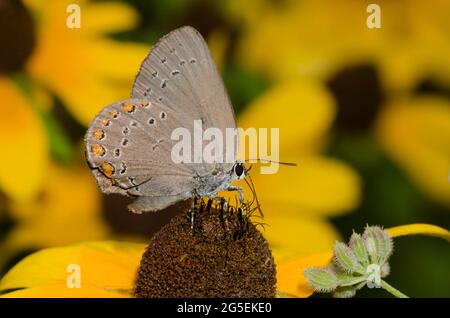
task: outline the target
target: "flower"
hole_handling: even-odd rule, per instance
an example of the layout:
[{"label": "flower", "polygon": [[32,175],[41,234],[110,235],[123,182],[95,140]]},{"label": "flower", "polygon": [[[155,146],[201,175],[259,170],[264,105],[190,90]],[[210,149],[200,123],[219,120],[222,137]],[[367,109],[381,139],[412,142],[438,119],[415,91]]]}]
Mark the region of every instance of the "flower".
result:
[{"label": "flower", "polygon": [[88,169],[77,167],[64,167],[55,163],[51,163],[42,189],[37,199],[27,202],[15,202],[10,204],[10,209],[13,213],[14,220],[17,224],[8,232],[0,246],[2,258],[0,262],[4,262],[14,257],[19,252],[33,248],[38,248],[63,245],[85,240],[104,239],[110,234],[110,230],[101,213],[101,198],[97,192],[97,187]]},{"label": "flower", "polygon": [[[22,93],[20,89],[15,82],[8,77],[0,75],[0,145],[3,150],[0,159],[0,186],[7,196],[16,201],[22,201],[27,200],[36,195],[44,179],[49,157],[49,147],[44,126],[36,114],[30,101]],[[20,182],[18,180],[26,181],[27,187]]]},{"label": "flower", "polygon": [[274,260],[267,242],[255,226],[243,214],[239,220],[233,213],[221,214],[220,205],[213,205],[211,209],[206,209],[206,205],[202,205],[194,215],[194,228],[191,228],[191,219],[182,214],[175,217],[155,235],[143,256],[137,275],[134,292],[137,297],[151,298],[198,297],[207,297],[232,298],[236,297],[251,298],[275,298],[276,284],[276,274]]},{"label": "flower", "polygon": [[[293,255],[306,255],[329,250],[339,236],[333,226],[326,221],[327,217],[340,215],[350,211],[358,205],[360,198],[360,180],[356,172],[349,166],[338,160],[326,157],[320,154],[326,143],[327,134],[335,116],[335,102],[320,82],[310,80],[296,81],[292,80],[276,84],[247,107],[238,119],[238,126],[244,128],[279,128],[280,142],[279,140],[280,161],[298,163],[297,167],[280,166],[276,174],[259,174],[259,164],[255,164],[251,171],[251,177],[255,185],[257,197],[264,213],[264,222],[268,225],[264,232],[277,259],[285,259]],[[253,194],[242,180],[246,198],[252,198]],[[230,198],[231,193],[220,193]]]},{"label": "flower", "polygon": [[[108,241],[98,241],[81,243],[69,246],[44,249],[26,257],[8,272],[0,281],[0,293],[4,293],[1,297],[130,297],[134,288],[136,274],[138,270],[140,260],[145,251],[145,244]],[[277,263],[277,288],[282,296],[307,297],[313,293],[312,287],[307,283],[303,272],[306,267],[316,267],[325,266],[330,260],[332,256],[331,252],[311,255],[284,262]],[[421,234],[440,237],[450,241],[450,232],[437,226],[425,224],[414,224],[391,228],[386,231],[393,237]],[[66,271],[70,264],[75,264],[79,266],[81,278],[80,288],[68,288],[67,281],[71,273]]]}]

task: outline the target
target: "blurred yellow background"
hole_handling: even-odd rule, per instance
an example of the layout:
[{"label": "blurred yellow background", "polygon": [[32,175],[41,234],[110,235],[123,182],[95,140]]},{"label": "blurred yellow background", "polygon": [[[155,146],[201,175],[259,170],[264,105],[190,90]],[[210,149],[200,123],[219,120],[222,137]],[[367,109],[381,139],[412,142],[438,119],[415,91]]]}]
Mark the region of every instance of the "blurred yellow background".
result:
[{"label": "blurred yellow background", "polygon": [[[83,151],[83,135],[92,118],[106,105],[129,96],[134,76],[152,45],[163,35],[180,26],[191,25],[199,30],[207,41],[227,87],[241,127],[280,127],[281,161],[299,162],[298,168],[282,167],[277,175],[252,175],[268,224],[264,232],[278,260],[330,250],[336,239],[348,238],[353,229],[360,231],[367,223],[388,226],[418,222],[430,223],[450,228],[450,3],[446,1],[378,1],[381,11],[381,28],[369,29],[366,23],[370,1],[297,1],[291,0],[169,1],[75,1],[81,7],[81,29],[71,29],[66,26],[67,6],[74,1],[28,0],[20,1],[4,0],[0,5],[0,275],[30,252],[41,248],[97,239],[110,239],[148,242],[152,234],[182,209],[182,205],[153,214],[133,215],[126,210],[129,198],[101,194],[86,164]],[[450,296],[450,286],[443,277],[450,275],[450,254],[444,242],[413,238],[406,241],[399,240],[391,265],[393,269],[390,280],[401,290],[408,290],[411,296]],[[427,275],[427,282],[415,278]]]}]

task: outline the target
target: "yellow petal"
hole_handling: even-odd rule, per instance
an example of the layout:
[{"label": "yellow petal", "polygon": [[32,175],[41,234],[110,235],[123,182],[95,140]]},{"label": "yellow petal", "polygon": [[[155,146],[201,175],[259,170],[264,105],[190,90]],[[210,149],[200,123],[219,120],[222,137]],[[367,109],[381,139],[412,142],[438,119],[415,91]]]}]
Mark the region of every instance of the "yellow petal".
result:
[{"label": "yellow petal", "polygon": [[17,86],[5,77],[0,77],[0,144],[2,151],[0,157],[0,186],[6,194],[16,201],[25,201],[30,199],[35,196],[41,186],[45,176],[48,159],[48,147],[47,137],[43,126],[40,120],[33,110],[29,102],[20,91]]},{"label": "yellow petal", "polygon": [[98,40],[90,45],[90,54],[92,57],[91,71],[95,74],[97,74],[102,77],[97,80],[118,81],[122,81],[126,80],[126,84],[129,85],[128,91],[131,91],[131,84],[138,72],[140,65],[149,53],[150,49],[148,45],[133,43],[124,43],[105,39],[103,40]]},{"label": "yellow petal", "polygon": [[[145,248],[145,244],[128,243],[122,242],[99,241],[76,244],[71,246],[45,249],[26,257],[12,268],[0,281],[0,290],[23,288],[37,288],[38,293],[41,287],[53,295],[70,277],[71,273],[67,271],[69,265],[74,264],[78,265],[80,269],[80,282],[81,290],[74,293],[87,298],[93,292],[92,297],[101,296],[96,292],[100,289],[106,292],[114,292],[119,293],[132,290],[136,273],[140,260]],[[31,289],[29,296],[44,297],[43,294],[33,294]]]},{"label": "yellow petal", "polygon": [[[87,126],[102,108],[112,103],[122,99],[129,98],[132,82],[131,77],[126,85],[121,83],[109,83],[101,81],[97,78],[90,78],[88,79],[83,79],[83,81],[77,84],[77,90],[74,90],[69,86],[62,83],[58,85],[58,93],[68,109],[75,118],[81,123]],[[82,94],[78,93],[78,89],[83,92]]]},{"label": "yellow petal", "polygon": [[[73,71],[78,80],[56,77],[52,81],[53,86],[65,103],[70,112],[83,124],[88,125],[99,111],[104,107],[111,103],[122,99],[129,98],[132,84],[141,63],[149,51],[149,46],[130,43],[119,43],[107,40],[98,40],[94,43],[83,43],[87,61],[86,60],[82,68]],[[91,76],[84,76],[85,72]]]},{"label": "yellow petal", "polygon": [[[114,41],[99,33],[100,29],[114,31],[122,28],[129,24],[134,24],[133,11],[128,9],[121,13],[124,21],[118,22],[120,8],[130,8],[122,4],[114,3],[89,4],[86,0],[79,3],[81,8],[82,24],[81,29],[71,29],[64,27],[67,19],[66,7],[68,2],[45,1],[45,5],[38,6],[37,13],[39,18],[37,28],[37,42],[33,54],[27,62],[27,70],[32,77],[43,83],[62,99],[74,116],[82,123],[87,125],[101,108],[115,101],[129,97],[132,83],[141,62],[148,53],[148,46],[131,43]],[[87,25],[83,26],[84,12],[87,16]],[[108,21],[113,22],[108,29]],[[94,24],[91,29],[88,24]]]},{"label": "yellow petal", "polygon": [[386,8],[382,14],[384,16],[383,29],[388,30],[383,37],[378,49],[378,55],[381,80],[387,88],[406,91],[412,89],[425,79],[431,77],[445,79],[448,85],[450,58],[449,28],[448,19],[445,13],[450,10],[449,2],[437,0],[427,4],[421,1],[409,1],[403,4],[390,1],[380,6]]},{"label": "yellow petal", "polygon": [[308,283],[304,275],[304,269],[308,267],[324,267],[331,261],[332,255],[331,251],[326,253],[316,254],[305,257],[299,259],[282,262],[277,264],[277,289],[286,297],[299,297],[301,298],[310,296],[313,292],[312,288]]},{"label": "yellow petal", "polygon": [[37,18],[38,26],[43,24],[54,23],[65,27],[61,31],[67,31],[67,34],[74,33],[85,33],[93,36],[97,36],[101,34],[111,33],[128,30],[136,26],[139,21],[139,17],[136,11],[133,7],[124,3],[112,2],[107,2],[97,3],[87,0],[79,0],[75,2],[80,8],[80,13],[81,29],[72,29],[66,28],[66,20],[73,13],[65,11],[69,5],[74,3],[74,1],[68,0],[53,1],[45,0],[25,0],[26,7],[34,13]]},{"label": "yellow petal", "polygon": [[450,186],[449,182],[450,152],[450,102],[446,99],[434,96],[423,96],[407,100],[398,100],[386,106],[380,116],[377,125],[377,137],[384,148],[401,167],[406,170],[414,182],[431,198],[450,207]]},{"label": "yellow petal", "polygon": [[282,213],[293,210],[295,214],[305,214],[310,212],[316,215],[337,215],[352,210],[359,204],[361,193],[361,181],[358,175],[351,167],[340,161],[317,156],[306,157],[302,156],[285,157],[287,161],[299,163],[297,167],[281,166],[276,174],[259,174],[258,167],[252,168],[252,177],[254,181],[257,195],[264,210]]},{"label": "yellow petal", "polygon": [[[81,6],[82,22],[82,27],[91,32],[106,33],[110,33],[128,30],[136,26],[139,20],[139,17],[136,11],[131,6],[124,3],[112,2],[106,2],[102,3],[89,3]],[[70,4],[73,1],[69,1]]]},{"label": "yellow petal", "polygon": [[[252,218],[256,225],[259,222],[265,224],[261,229],[264,236],[268,240],[276,261],[282,261],[305,255],[326,251],[331,249],[335,241],[339,239],[339,235],[334,227],[324,218],[317,214],[317,211],[313,211],[295,204],[273,201],[264,201],[260,199],[266,194],[259,189],[259,184],[256,184],[256,190],[264,217],[263,219],[259,218],[257,211]],[[241,181],[235,184],[242,186],[245,190],[245,197],[249,200],[253,199],[253,194],[249,191],[247,186]],[[220,192],[218,195],[226,198],[232,202],[236,199],[233,192]],[[285,184],[283,187],[287,188]]]},{"label": "yellow petal", "polygon": [[424,235],[442,238],[450,242],[450,232],[445,229],[435,225],[425,224],[409,224],[411,225],[406,225],[394,227],[387,229],[387,232],[393,237],[397,237],[409,235]]},{"label": "yellow petal", "polygon": [[12,217],[20,221],[11,231],[7,237],[4,245],[13,253],[23,248],[36,247],[48,247],[67,244],[85,240],[94,240],[104,238],[109,231],[101,216],[101,199],[95,182],[89,170],[84,166],[70,168],[52,164],[49,169],[42,191],[36,199],[28,202],[11,204]]},{"label": "yellow petal", "polygon": [[130,293],[125,291],[121,292],[110,290],[93,286],[83,286],[80,288],[68,288],[66,284],[57,284],[53,285],[46,285],[23,289],[0,295],[0,298],[116,298],[131,297]]},{"label": "yellow petal", "polygon": [[[29,62],[29,72],[35,77],[46,83],[63,101],[71,112],[81,123],[88,125],[96,114],[105,106],[115,101],[129,97],[133,80],[138,70],[140,64],[148,52],[147,46],[130,43],[116,43],[111,41],[98,39],[94,41],[69,37],[64,40],[51,34],[45,43],[38,46],[37,52]],[[54,43],[66,43],[60,47],[55,47]]]},{"label": "yellow petal", "polygon": [[[51,85],[63,100],[71,113],[83,124],[88,125],[99,111],[107,105],[118,100],[124,99],[129,97],[133,81],[137,73],[140,64],[149,51],[147,46],[128,43],[115,43],[111,41],[105,41],[97,40],[97,43],[90,44],[86,43],[81,44],[86,52],[84,52],[86,60],[84,64],[80,65],[77,64],[78,69],[73,71],[73,78],[62,77],[62,74],[48,74],[51,78]],[[85,76],[86,73],[91,76]]]},{"label": "yellow petal", "polygon": [[313,149],[317,149],[317,142],[321,138],[330,127],[335,115],[335,107],[334,100],[325,88],[318,82],[303,80],[305,81],[293,81],[283,82],[278,84],[251,104],[238,119],[239,127],[245,128],[268,128],[270,134],[270,128],[279,128],[280,142],[279,147],[282,160],[284,154],[291,152],[309,151]]},{"label": "yellow petal", "polygon": [[379,1],[382,11],[382,28],[375,30],[365,27],[367,17],[366,10],[369,3],[362,1],[307,1],[286,1],[282,5],[269,3],[256,5],[249,1],[233,1],[232,13],[246,19],[242,38],[237,48],[237,52],[243,63],[276,78],[284,78],[304,76],[311,76],[321,78],[328,78],[345,67],[360,64],[374,63],[380,72],[382,84],[393,90],[411,90],[423,79],[429,77],[440,77],[448,83],[449,79],[450,51],[448,18],[445,14],[450,10],[448,1],[439,0],[430,2],[412,1],[403,2],[395,1]]},{"label": "yellow petal", "polygon": [[[320,218],[308,217],[299,217],[279,216],[274,213],[265,216],[262,221],[268,224],[262,232],[268,241],[270,245],[274,250],[280,249],[289,250],[294,255],[305,255],[327,251],[331,249],[335,241],[339,239],[339,235],[334,227],[325,220]],[[278,261],[283,258],[277,257]],[[292,255],[282,255],[285,257]]]},{"label": "yellow petal", "polygon": [[222,71],[225,61],[225,55],[230,42],[229,35],[224,30],[218,29],[214,29],[208,38],[208,46],[210,50],[213,57],[215,63],[220,72]]},{"label": "yellow petal", "polygon": [[269,10],[273,10],[274,4],[268,1],[253,0],[249,0],[244,2],[239,0],[231,0],[223,3],[227,11],[226,13],[230,15],[229,19],[234,19],[237,21],[234,23],[242,23],[241,19],[249,23],[254,23],[257,21],[259,21],[263,13]]},{"label": "yellow petal", "polygon": [[[256,21],[246,28],[238,52],[244,63],[256,67],[267,74],[277,78],[283,78],[305,76],[311,76],[323,78],[331,75],[345,64],[352,63],[358,63],[367,53],[367,47],[376,36],[381,32],[373,32],[369,29],[359,27],[365,24],[365,15],[359,12],[365,12],[365,5],[357,1],[292,1],[279,7],[270,9],[260,13]],[[244,5],[249,5],[246,1]]]}]

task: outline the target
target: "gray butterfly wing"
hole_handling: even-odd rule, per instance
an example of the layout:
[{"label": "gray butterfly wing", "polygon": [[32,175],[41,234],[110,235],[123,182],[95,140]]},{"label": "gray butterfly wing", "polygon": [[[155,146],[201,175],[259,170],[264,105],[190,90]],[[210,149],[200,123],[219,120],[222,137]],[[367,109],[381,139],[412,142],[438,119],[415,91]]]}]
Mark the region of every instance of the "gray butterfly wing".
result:
[{"label": "gray butterfly wing", "polygon": [[[234,163],[200,164],[175,164],[170,157],[173,143],[170,138],[171,132],[178,127],[184,127],[193,131],[193,121],[201,119],[204,129],[211,127],[219,128],[225,135],[225,128],[236,128],[233,110],[221,79],[205,42],[199,33],[191,27],[184,27],[168,34],[157,43],[142,64],[133,86],[132,99],[107,106],[95,119],[89,128],[86,137],[86,151],[88,162],[102,191],[106,193],[117,193],[139,197],[130,208],[136,212],[162,209],[180,200],[190,197],[198,185],[193,177],[228,172]],[[235,159],[238,145],[236,138],[232,152]]]},{"label": "gray butterfly wing", "polygon": [[[133,85],[132,98],[143,98],[151,101],[163,103],[171,112],[180,114],[183,119],[183,127],[192,128],[194,120],[202,119],[204,129],[211,127],[219,128],[225,137],[226,128],[236,128],[234,112],[222,80],[205,41],[199,32],[191,27],[187,26],[175,30],[166,35],[154,46],[142,65]],[[197,174],[206,175],[218,168],[224,171],[229,171],[234,163],[222,163],[220,164],[209,164],[195,165],[191,167]],[[224,151],[233,151],[233,158],[237,157],[238,141],[235,137],[234,149],[224,149]]]},{"label": "gray butterfly wing", "polygon": [[136,212],[158,210],[178,201],[189,197],[194,186],[191,171],[186,165],[174,163],[171,159],[171,150],[174,142],[170,139],[170,133],[175,127],[179,127],[182,122],[179,114],[171,112],[165,105],[140,99],[132,99],[114,103],[106,107],[98,114],[89,127],[85,137],[86,151],[86,157],[101,190],[105,193],[117,193],[142,197],[130,208]]}]

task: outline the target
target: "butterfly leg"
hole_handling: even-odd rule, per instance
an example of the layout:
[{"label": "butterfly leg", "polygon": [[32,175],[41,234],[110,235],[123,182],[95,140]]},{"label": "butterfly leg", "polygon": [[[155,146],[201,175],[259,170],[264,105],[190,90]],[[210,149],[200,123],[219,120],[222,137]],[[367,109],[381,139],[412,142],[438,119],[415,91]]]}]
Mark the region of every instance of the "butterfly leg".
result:
[{"label": "butterfly leg", "polygon": [[235,238],[241,238],[246,230],[248,229],[247,219],[244,217],[244,213],[242,207],[238,207],[236,211],[237,211],[236,215],[238,227],[238,229],[235,234]]},{"label": "butterfly leg", "polygon": [[247,228],[247,224],[245,219],[244,217],[243,210],[240,206],[237,210],[237,215],[238,221],[242,231],[243,231]]},{"label": "butterfly leg", "polygon": [[225,190],[230,191],[236,191],[238,194],[241,207],[242,206],[244,206],[244,193],[242,187],[236,186],[230,186]]},{"label": "butterfly leg", "polygon": [[[240,206],[243,207],[244,210],[248,211],[250,210],[250,206],[252,205],[254,201],[247,201],[247,203],[244,202],[244,192],[242,188],[243,187],[235,186],[231,186],[226,189],[228,191],[235,191],[237,192],[239,196]],[[259,212],[260,216],[262,217],[264,216],[258,201],[256,197],[256,204],[257,202],[256,208]]]},{"label": "butterfly leg", "polygon": [[211,210],[213,202],[213,199],[209,198],[207,204],[206,208],[206,212],[209,214]]},{"label": "butterfly leg", "polygon": [[227,233],[229,229],[228,222],[228,214],[229,206],[227,201],[225,198],[221,198],[220,209],[221,216],[221,220],[223,224],[225,230]]},{"label": "butterfly leg", "polygon": [[228,216],[229,218],[229,209],[230,209],[228,201],[224,197],[214,196],[215,197],[211,197],[208,201],[207,208],[209,212],[211,207],[211,206],[214,201],[218,201],[218,207],[220,214],[220,219],[223,225],[225,232],[227,233],[229,229]]},{"label": "butterfly leg", "polygon": [[[205,205],[202,199],[200,199],[200,205],[198,211],[198,213],[196,215],[197,227],[202,225],[203,223],[203,217],[205,206]],[[194,232],[196,225],[194,221],[194,223]]]},{"label": "butterfly leg", "polygon": [[192,199],[190,215],[190,221],[191,231],[193,235],[194,233],[194,228],[196,213],[197,197],[193,196],[195,197]]}]

